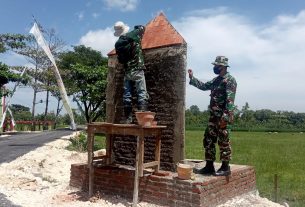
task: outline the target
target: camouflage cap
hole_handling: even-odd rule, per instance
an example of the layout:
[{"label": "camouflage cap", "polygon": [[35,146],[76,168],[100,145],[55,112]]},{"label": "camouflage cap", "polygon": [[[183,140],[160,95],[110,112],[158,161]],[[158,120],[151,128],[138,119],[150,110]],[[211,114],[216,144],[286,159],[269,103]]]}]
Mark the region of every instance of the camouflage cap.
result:
[{"label": "camouflage cap", "polygon": [[212,64],[215,65],[220,65],[224,66],[229,67],[228,62],[228,58],[224,56],[217,56],[215,60]]}]

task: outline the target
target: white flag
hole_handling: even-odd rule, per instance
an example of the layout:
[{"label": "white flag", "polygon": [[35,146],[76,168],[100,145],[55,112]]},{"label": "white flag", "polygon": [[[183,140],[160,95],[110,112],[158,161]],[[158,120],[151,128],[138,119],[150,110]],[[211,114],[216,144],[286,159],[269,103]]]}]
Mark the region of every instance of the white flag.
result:
[{"label": "white flag", "polygon": [[14,127],[16,125],[15,122],[12,112],[9,107],[7,107],[9,114],[10,112],[12,124]]},{"label": "white flag", "polygon": [[[16,82],[11,94],[9,98],[8,96],[6,103],[4,99],[3,99],[2,103],[3,101],[2,106],[6,109],[3,112],[1,122],[0,128],[2,128],[4,123],[4,121],[6,117],[6,111],[9,110],[10,104],[11,99],[20,83],[20,79],[18,82]],[[24,68],[20,76],[21,77],[22,77],[26,70],[26,68]],[[13,119],[13,126],[15,126],[15,123]],[[11,116],[13,117],[11,110],[10,112]]]},{"label": "white flag", "polygon": [[65,108],[70,117],[71,121],[71,126],[74,131],[76,129],[76,125],[75,125],[73,113],[69,104],[69,103],[66,91],[62,80],[55,61],[53,56],[47,44],[40,31],[38,26],[35,21],[33,26],[30,31],[30,33],[34,35],[39,46],[42,47],[42,48],[48,57],[55,67],[54,68],[53,67],[57,82],[57,83],[59,87],[60,94]]},{"label": "white flag", "polygon": [[11,116],[11,119],[13,127],[16,125],[12,112],[8,106],[6,106],[6,108],[3,114],[3,116],[1,122],[1,128],[3,128],[4,123],[6,116],[7,110]]},{"label": "white flag", "polygon": [[1,126],[2,129],[6,116],[6,114],[7,110],[6,109],[2,115]]}]

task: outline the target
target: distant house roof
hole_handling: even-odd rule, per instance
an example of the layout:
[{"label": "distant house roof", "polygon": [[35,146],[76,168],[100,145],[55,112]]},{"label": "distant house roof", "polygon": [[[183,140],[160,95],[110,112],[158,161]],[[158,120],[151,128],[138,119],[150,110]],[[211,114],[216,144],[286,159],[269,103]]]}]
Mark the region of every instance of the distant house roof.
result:
[{"label": "distant house roof", "polygon": [[[149,22],[146,26],[145,32],[142,41],[142,49],[149,49],[162,47],[174,45],[184,44],[186,42],[183,38],[170,23],[167,19],[163,13],[161,13]],[[115,50],[113,49],[112,51],[108,53],[108,57],[115,54]]]}]

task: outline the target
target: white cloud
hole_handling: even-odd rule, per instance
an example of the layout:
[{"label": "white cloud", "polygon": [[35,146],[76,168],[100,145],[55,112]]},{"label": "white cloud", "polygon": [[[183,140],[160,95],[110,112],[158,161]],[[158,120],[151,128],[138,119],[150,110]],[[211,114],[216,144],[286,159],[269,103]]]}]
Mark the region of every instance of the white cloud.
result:
[{"label": "white cloud", "polygon": [[81,37],[79,44],[83,44],[84,45],[92,48],[96,50],[101,51],[103,56],[106,56],[114,47],[115,42],[117,39],[117,37],[114,37],[113,32],[111,28],[105,28],[107,29],[102,29],[94,31],[90,31],[85,34],[85,35]]},{"label": "white cloud", "polygon": [[83,20],[84,16],[84,12],[79,12],[77,15],[79,21]]},{"label": "white cloud", "polygon": [[95,19],[99,17],[101,15],[98,13],[93,13],[92,15],[94,19],[95,17]]},{"label": "white cloud", "polygon": [[[214,76],[211,63],[217,55],[224,55],[228,56],[231,67],[229,70],[233,76],[237,79],[238,87],[236,102],[240,109],[245,102],[249,102],[251,108],[255,109],[266,108],[277,110],[285,110],[304,111],[305,99],[305,83],[304,79],[305,75],[305,66],[303,62],[305,54],[305,10],[296,15],[282,15],[277,17],[272,21],[264,25],[258,25],[252,22],[246,17],[231,13],[225,8],[212,9],[192,12],[190,12],[184,17],[173,23],[175,27],[185,39],[188,44],[188,67],[193,68],[195,76],[205,81],[212,79]],[[203,92],[193,87],[188,85],[187,90],[186,101],[187,107],[197,104],[201,109],[205,109],[209,103],[209,92]]]},{"label": "white cloud", "polygon": [[103,0],[106,5],[109,9],[114,9],[112,8],[118,9],[122,11],[131,11],[135,10],[139,2],[139,0]]}]

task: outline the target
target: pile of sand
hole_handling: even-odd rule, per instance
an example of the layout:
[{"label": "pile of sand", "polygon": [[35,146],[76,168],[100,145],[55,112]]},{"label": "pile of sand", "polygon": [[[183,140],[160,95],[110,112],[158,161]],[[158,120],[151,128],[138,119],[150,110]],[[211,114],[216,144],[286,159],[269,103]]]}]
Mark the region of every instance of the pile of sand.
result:
[{"label": "pile of sand", "polygon": [[[87,153],[80,153],[66,150],[65,148],[69,143],[70,135],[49,143],[26,154],[9,163],[0,164],[0,193],[4,194],[12,203],[18,205],[26,207],[41,206],[69,206],[73,207],[96,206],[129,206],[133,203],[129,200],[124,199],[118,196],[100,195],[88,201],[87,193],[81,192],[77,189],[69,187],[70,169],[71,164],[76,163],[87,162]],[[220,206],[220,207],[239,206],[281,206],[268,200],[252,194],[248,194],[235,198]],[[141,202],[138,206],[147,207],[157,207],[157,205]]]}]

